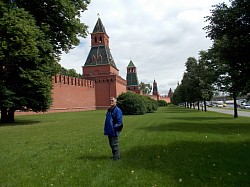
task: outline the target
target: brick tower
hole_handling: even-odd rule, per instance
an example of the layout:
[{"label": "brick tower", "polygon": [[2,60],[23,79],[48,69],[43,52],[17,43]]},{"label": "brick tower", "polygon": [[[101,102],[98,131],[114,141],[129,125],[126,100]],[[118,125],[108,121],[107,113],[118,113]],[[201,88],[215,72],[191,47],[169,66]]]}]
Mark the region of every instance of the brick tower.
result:
[{"label": "brick tower", "polygon": [[168,94],[168,97],[171,98],[172,97],[174,93],[170,87]]},{"label": "brick tower", "polygon": [[133,62],[131,61],[133,60],[130,60],[129,65],[127,67],[127,74],[126,78],[127,84],[127,90],[134,92],[138,94],[141,94],[140,87],[139,88],[139,83],[137,75],[137,71],[135,66]]},{"label": "brick tower", "polygon": [[108,107],[110,104],[109,97],[116,97],[122,93],[122,92],[126,92],[126,80],[119,76],[119,71],[115,63],[110,51],[109,44],[109,37],[106,32],[102,22],[99,17],[91,35],[91,48],[85,63],[82,68],[83,72],[83,78],[95,81],[96,104],[97,108]]},{"label": "brick tower", "polygon": [[153,96],[156,96],[157,98],[158,101],[159,99],[159,94],[157,84],[157,83],[154,79],[153,86]]}]

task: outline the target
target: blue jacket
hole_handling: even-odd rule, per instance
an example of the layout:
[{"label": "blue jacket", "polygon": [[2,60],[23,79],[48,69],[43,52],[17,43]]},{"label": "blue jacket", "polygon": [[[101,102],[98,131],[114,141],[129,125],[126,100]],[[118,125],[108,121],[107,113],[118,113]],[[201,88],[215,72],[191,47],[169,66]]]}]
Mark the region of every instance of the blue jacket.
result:
[{"label": "blue jacket", "polygon": [[121,109],[117,106],[116,106],[112,109],[110,108],[107,110],[105,123],[104,128],[104,135],[113,136],[117,136],[118,138],[119,133],[117,129],[122,123],[122,113]]}]

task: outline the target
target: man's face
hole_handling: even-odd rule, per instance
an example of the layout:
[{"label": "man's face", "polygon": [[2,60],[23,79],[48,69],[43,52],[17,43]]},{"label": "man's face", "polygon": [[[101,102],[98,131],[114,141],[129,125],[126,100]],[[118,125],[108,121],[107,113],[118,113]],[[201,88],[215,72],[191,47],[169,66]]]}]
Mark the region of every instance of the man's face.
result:
[{"label": "man's face", "polygon": [[115,99],[113,98],[110,99],[110,104],[111,106],[115,106],[116,104]]}]

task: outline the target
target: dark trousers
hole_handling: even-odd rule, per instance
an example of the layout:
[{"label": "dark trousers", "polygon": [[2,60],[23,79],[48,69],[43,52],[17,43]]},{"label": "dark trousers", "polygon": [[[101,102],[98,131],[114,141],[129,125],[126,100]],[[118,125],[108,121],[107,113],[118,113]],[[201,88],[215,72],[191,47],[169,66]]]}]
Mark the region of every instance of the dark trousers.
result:
[{"label": "dark trousers", "polygon": [[113,160],[119,160],[120,158],[120,153],[119,148],[118,137],[114,137],[110,136],[108,137],[109,139],[109,144],[112,150],[113,158]]}]

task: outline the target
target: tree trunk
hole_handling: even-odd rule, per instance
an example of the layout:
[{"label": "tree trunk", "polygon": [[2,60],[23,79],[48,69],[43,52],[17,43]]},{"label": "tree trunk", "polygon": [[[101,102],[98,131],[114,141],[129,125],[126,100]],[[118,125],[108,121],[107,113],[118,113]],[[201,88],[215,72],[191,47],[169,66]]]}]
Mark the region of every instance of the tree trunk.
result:
[{"label": "tree trunk", "polygon": [[200,105],[199,107],[200,103],[198,100],[198,110],[200,110]]},{"label": "tree trunk", "polygon": [[203,102],[204,106],[204,111],[206,112],[207,111],[206,106],[206,99],[204,99],[204,104]]},{"label": "tree trunk", "polygon": [[11,108],[9,110],[6,108],[1,108],[1,123],[14,123],[15,119],[14,121],[14,117],[15,109]]},{"label": "tree trunk", "polygon": [[5,107],[1,108],[1,123],[7,123],[7,108],[3,108]]},{"label": "tree trunk", "polygon": [[236,99],[236,95],[237,94],[233,93],[234,107],[234,118],[238,118],[237,105]]}]

